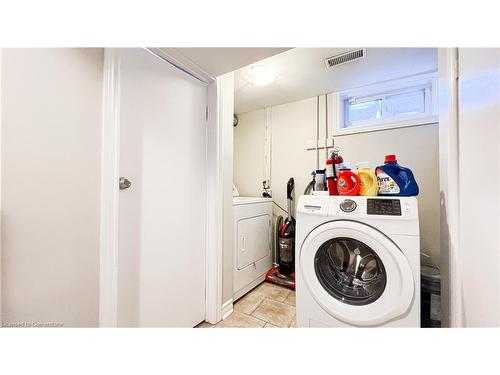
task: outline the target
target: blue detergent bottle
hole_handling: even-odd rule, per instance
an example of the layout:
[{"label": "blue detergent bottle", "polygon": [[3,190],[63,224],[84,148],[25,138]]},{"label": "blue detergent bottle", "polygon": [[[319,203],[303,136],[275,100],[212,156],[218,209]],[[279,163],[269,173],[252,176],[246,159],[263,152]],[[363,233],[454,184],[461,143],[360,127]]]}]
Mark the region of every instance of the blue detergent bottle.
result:
[{"label": "blue detergent bottle", "polygon": [[395,155],[386,155],[385,158],[384,165],[378,166],[375,172],[377,178],[379,189],[378,195],[387,196],[415,196],[419,194],[419,190],[418,185],[411,170],[398,164]]}]

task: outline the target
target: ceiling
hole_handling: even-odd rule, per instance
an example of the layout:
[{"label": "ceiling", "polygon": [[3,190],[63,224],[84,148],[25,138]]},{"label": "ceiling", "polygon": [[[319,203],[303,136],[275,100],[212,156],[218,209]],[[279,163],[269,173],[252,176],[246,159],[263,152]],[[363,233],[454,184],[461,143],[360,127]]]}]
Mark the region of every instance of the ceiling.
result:
[{"label": "ceiling", "polygon": [[194,70],[200,70],[212,77],[216,77],[231,72],[258,61],[291,49],[289,48],[159,48],[170,56],[182,62],[182,64]]},{"label": "ceiling", "polygon": [[327,93],[359,87],[372,83],[437,70],[437,48],[366,48],[366,58],[329,69],[325,65],[324,59],[356,48],[295,48],[257,62],[261,65],[273,66],[277,73],[277,79],[268,86],[254,86],[244,80],[242,74],[245,68],[235,72],[235,113],[242,113],[266,107],[295,101]]}]

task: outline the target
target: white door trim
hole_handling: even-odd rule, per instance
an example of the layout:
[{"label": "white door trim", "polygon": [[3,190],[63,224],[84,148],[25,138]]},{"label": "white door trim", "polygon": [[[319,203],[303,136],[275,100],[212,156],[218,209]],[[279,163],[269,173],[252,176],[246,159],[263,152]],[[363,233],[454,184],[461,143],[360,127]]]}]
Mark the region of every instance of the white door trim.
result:
[{"label": "white door trim", "polygon": [[2,104],[1,106],[2,100],[2,48],[0,48],[0,328],[3,322],[2,317],[2,282],[1,284],[2,276],[2,240],[3,242],[2,235],[3,231],[2,220],[2,200],[1,191],[2,181],[1,177],[2,175],[1,171],[2,162],[1,158],[2,152],[1,143],[2,145]]},{"label": "white door trim", "polygon": [[459,181],[458,118],[458,48],[440,48],[438,57],[439,123],[439,156],[441,207],[440,217],[441,237],[440,241],[441,255],[441,275],[443,326],[456,327],[463,327],[462,312],[461,265],[459,231]]},{"label": "white door trim", "polygon": [[223,91],[221,86],[217,80],[209,84],[208,88],[207,127],[207,153],[206,157],[207,171],[207,230],[206,271],[206,289],[205,320],[210,323],[214,324],[221,320],[222,316],[222,274],[223,212],[223,186],[222,159],[222,138],[223,134],[220,121],[221,117],[220,108],[221,99]]},{"label": "white door trim", "polygon": [[99,327],[117,327],[117,309],[118,297],[117,293],[118,247],[118,225],[119,191],[118,183],[119,177],[119,139],[120,125],[119,121],[120,113],[120,62],[118,50],[110,48],[105,48],[104,57],[103,82],[102,137],[101,164],[101,195],[100,240],[100,282],[99,305]]},{"label": "white door trim", "polygon": [[198,65],[178,51],[174,48],[147,48],[147,50],[164,59],[179,69],[189,74],[199,80],[207,84],[213,83],[216,79]]},{"label": "white door trim", "polygon": [[234,310],[233,309],[233,298],[230,299],[224,303],[221,309],[222,313],[221,319],[223,320],[227,318],[230,314],[231,315]]}]

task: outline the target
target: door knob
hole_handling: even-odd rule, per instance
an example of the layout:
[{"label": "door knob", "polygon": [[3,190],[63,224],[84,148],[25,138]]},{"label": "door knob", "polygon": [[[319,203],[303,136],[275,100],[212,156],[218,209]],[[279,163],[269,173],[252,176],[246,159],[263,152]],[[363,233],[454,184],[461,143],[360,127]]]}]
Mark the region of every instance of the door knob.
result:
[{"label": "door knob", "polygon": [[132,183],[131,182],[130,180],[124,177],[120,177],[119,182],[119,186],[120,190],[124,190],[130,188]]}]

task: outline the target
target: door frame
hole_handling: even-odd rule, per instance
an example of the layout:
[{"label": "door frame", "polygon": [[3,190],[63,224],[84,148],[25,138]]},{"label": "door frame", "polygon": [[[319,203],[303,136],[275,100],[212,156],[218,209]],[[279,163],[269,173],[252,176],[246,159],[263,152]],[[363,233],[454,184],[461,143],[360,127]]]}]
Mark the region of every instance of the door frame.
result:
[{"label": "door frame", "polygon": [[459,180],[458,115],[459,110],[458,105],[458,48],[438,48],[438,89],[439,111],[439,161],[440,183],[440,237],[442,305],[442,323],[444,327],[463,327],[462,310],[462,293],[461,256],[459,230]]},{"label": "door frame", "polygon": [[118,185],[119,173],[119,152],[120,124],[119,120],[120,106],[120,61],[117,49],[104,48],[102,124],[101,169],[101,192],[100,233],[100,273],[99,296],[99,327],[117,327],[118,283],[117,284],[118,256],[118,210],[119,204],[118,199],[119,189]]},{"label": "door frame", "polygon": [[2,188],[1,190],[2,182],[2,162],[1,158],[2,154],[2,146],[1,148],[2,142],[2,48],[0,48],[0,328],[3,321],[2,318],[2,268],[3,268],[2,263],[2,241],[3,243],[2,235],[3,231],[2,218],[2,194],[1,196]]},{"label": "door frame", "polygon": [[[119,170],[120,108],[120,65],[119,48],[104,48],[102,117],[101,177],[100,254],[99,311],[99,327],[117,327],[118,303],[118,285],[117,281],[118,261]],[[207,153],[205,158],[207,175],[206,250],[205,258],[206,266],[205,295],[205,320],[214,324],[221,319],[222,291],[222,206],[223,193],[221,161],[222,157],[222,133],[219,119],[220,95],[218,81],[202,71],[194,71],[168,55],[164,50],[145,48],[150,53],[199,80],[207,84]]]}]

